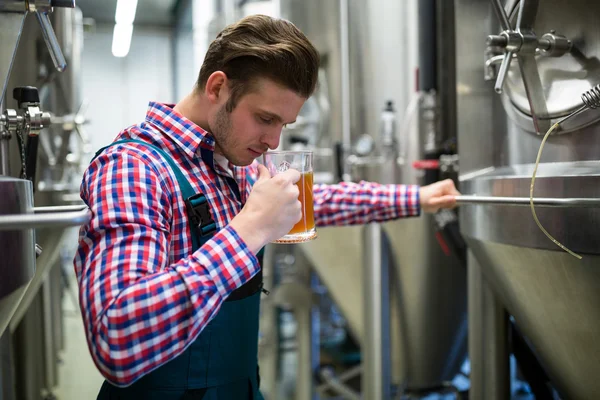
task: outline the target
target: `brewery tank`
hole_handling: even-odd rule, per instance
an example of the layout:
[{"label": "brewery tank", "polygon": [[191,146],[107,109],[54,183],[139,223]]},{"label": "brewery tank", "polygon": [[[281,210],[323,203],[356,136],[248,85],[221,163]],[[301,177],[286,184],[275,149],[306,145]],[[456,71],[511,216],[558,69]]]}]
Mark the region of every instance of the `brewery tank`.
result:
[{"label": "brewery tank", "polygon": [[[499,95],[496,90],[504,52],[501,41],[486,45],[486,37],[503,31],[491,2],[486,0],[456,0],[456,35],[458,136],[460,164],[460,191],[466,195],[528,199],[535,160],[544,134],[551,124],[583,106],[581,94],[600,83],[600,31],[596,20],[600,7],[599,2],[550,0],[501,2],[511,30],[519,31],[529,38],[509,67]],[[597,207],[575,208],[567,205],[556,207],[537,207],[536,211],[540,221],[557,240],[584,257],[580,260],[563,251],[544,235],[535,223],[530,208],[497,203],[484,205],[472,203],[461,206],[461,229],[485,277],[532,347],[542,366],[562,398],[588,400],[600,397],[600,344],[597,339],[600,332],[600,252],[597,242],[600,235],[600,214]],[[600,199],[600,128],[598,111],[590,109],[568,120],[546,143],[535,183],[535,197],[563,199]],[[545,50],[544,38],[552,38],[555,54]],[[573,48],[556,50],[556,43],[569,41]]]},{"label": "brewery tank", "polygon": [[[344,139],[344,63],[348,69],[349,137],[351,148],[364,133],[372,136],[376,148],[381,149],[379,134],[381,113],[388,100],[392,100],[398,112],[399,125],[404,125],[405,109],[417,102],[415,90],[415,71],[418,55],[417,43],[410,38],[416,36],[417,2],[373,1],[349,1],[347,26],[349,57],[344,62],[340,21],[340,2],[302,1],[281,1],[282,16],[296,24],[309,38],[320,52],[329,94],[329,118],[316,145],[320,147],[331,146]],[[393,260],[390,275],[391,287],[390,308],[391,352],[392,380],[404,390],[426,390],[453,379],[466,356],[466,281],[464,269],[456,257],[445,253],[436,240],[432,216],[424,215],[418,218],[411,218],[381,224],[391,247],[386,256]],[[363,227],[318,228],[319,239],[299,245],[347,320],[350,331],[363,346],[365,335],[363,295],[364,254],[373,249],[365,249]],[[424,157],[424,146],[417,129],[401,129],[407,134],[400,139],[404,164],[395,170],[394,183],[421,184],[425,182],[422,172],[412,169],[412,163]],[[354,180],[362,178],[384,182],[375,162],[348,170]]]},{"label": "brewery tank", "polygon": [[[49,5],[41,5],[32,12],[26,2],[0,2],[1,35],[6,46],[0,57],[3,86],[6,90],[2,105],[11,119],[3,119],[4,128],[8,128],[12,134],[1,154],[2,174],[21,176],[22,165],[27,164],[27,178],[35,176],[33,181],[1,176],[0,185],[4,197],[0,205],[0,234],[6,250],[0,266],[3,277],[9,272],[14,279],[2,279],[4,285],[18,283],[20,289],[2,299],[1,321],[3,329],[8,326],[5,337],[12,336],[12,348],[14,367],[0,369],[1,374],[11,371],[17,392],[24,398],[37,398],[42,389],[51,390],[57,383],[58,353],[63,347],[61,305],[62,291],[61,272],[59,255],[67,226],[76,226],[89,219],[88,210],[84,219],[72,220],[67,209],[59,207],[40,208],[40,206],[59,206],[71,201],[73,192],[77,193],[77,185],[66,181],[64,172],[72,167],[73,156],[84,153],[73,147],[68,126],[78,126],[76,120],[63,117],[75,113],[80,85],[78,76],[83,34],[81,14],[80,10],[64,10],[62,6],[74,7],[74,3],[64,2],[52,9]],[[13,99],[13,89],[25,86],[35,86],[19,93],[27,92],[28,100],[23,102]],[[21,143],[26,157],[39,147],[36,157],[31,157],[25,162],[19,149],[20,135],[27,146]],[[8,123],[19,118],[28,122],[17,127]],[[32,159],[37,159],[36,175],[28,174],[34,170]],[[47,213],[34,219],[24,214]],[[6,314],[5,305],[10,300],[13,307]],[[47,49],[48,43],[54,51],[52,58]],[[39,146],[33,144],[32,137],[39,138]],[[70,69],[60,74],[66,64]],[[39,106],[34,99],[39,94]]]}]

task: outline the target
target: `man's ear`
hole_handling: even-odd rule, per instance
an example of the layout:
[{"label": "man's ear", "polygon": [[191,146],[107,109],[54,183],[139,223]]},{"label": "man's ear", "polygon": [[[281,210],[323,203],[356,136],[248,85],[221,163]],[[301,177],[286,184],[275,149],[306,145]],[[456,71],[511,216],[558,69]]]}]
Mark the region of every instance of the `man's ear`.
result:
[{"label": "man's ear", "polygon": [[225,96],[228,91],[228,79],[226,74],[222,71],[216,71],[211,74],[207,80],[205,88],[205,95],[211,103],[217,104],[223,102],[223,96]]}]

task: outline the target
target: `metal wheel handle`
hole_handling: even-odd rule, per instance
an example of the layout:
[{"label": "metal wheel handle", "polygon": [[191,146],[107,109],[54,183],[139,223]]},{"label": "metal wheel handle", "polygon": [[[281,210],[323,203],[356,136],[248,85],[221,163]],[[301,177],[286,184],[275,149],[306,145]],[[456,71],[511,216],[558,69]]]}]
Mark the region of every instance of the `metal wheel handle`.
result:
[{"label": "metal wheel handle", "polygon": [[535,56],[537,47],[545,47],[547,38],[539,42],[533,30],[533,26],[538,10],[539,0],[520,0],[516,29],[512,29],[507,14],[500,0],[492,0],[492,4],[501,24],[503,31],[500,35],[489,35],[487,41],[488,46],[503,47],[506,51],[498,75],[495,86],[496,93],[502,93],[507,74],[514,55],[516,55],[526,91],[535,129],[538,134],[546,132],[550,127],[550,122],[544,94]]}]

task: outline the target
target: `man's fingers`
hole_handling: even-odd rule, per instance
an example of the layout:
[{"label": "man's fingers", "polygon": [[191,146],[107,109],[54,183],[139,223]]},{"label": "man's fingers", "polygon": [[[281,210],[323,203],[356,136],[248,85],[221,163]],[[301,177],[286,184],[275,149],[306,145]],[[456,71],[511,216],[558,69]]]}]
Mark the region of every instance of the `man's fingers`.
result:
[{"label": "man's fingers", "polygon": [[258,181],[267,179],[271,178],[271,175],[269,171],[264,165],[260,164],[258,164],[258,172],[259,176],[258,177]]},{"label": "man's fingers", "polygon": [[285,179],[290,181],[290,182],[294,184],[298,182],[299,181],[301,176],[300,172],[294,169],[289,169],[284,172],[280,174],[285,177]]}]

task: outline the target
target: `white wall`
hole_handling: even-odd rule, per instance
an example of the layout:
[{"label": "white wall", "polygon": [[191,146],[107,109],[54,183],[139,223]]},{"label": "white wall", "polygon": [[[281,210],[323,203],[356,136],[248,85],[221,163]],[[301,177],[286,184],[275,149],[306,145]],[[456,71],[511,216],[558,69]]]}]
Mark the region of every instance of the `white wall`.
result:
[{"label": "white wall", "polygon": [[85,36],[82,60],[83,97],[90,101],[87,117],[90,121],[86,128],[95,150],[111,142],[123,128],[143,121],[149,101],[176,102],[174,97],[172,73],[172,35],[169,29],[143,27],[134,26],[134,30],[129,54],[123,58],[115,58],[111,53],[113,25],[97,25],[95,32]]},{"label": "white wall", "polygon": [[175,94],[179,97],[183,97],[191,91],[198,77],[199,72],[209,45],[214,38],[210,30],[210,24],[215,15],[214,11],[215,7],[212,1],[204,0],[185,0],[180,3],[175,30],[174,51],[175,69],[176,73],[175,78]]},{"label": "white wall", "polygon": [[191,89],[196,81],[199,68],[195,65],[194,58],[194,31],[193,4],[191,0],[184,0],[179,2],[178,11],[176,17],[176,23],[174,29],[174,38],[173,42],[174,58],[174,82],[175,96],[180,98],[186,95]]}]

